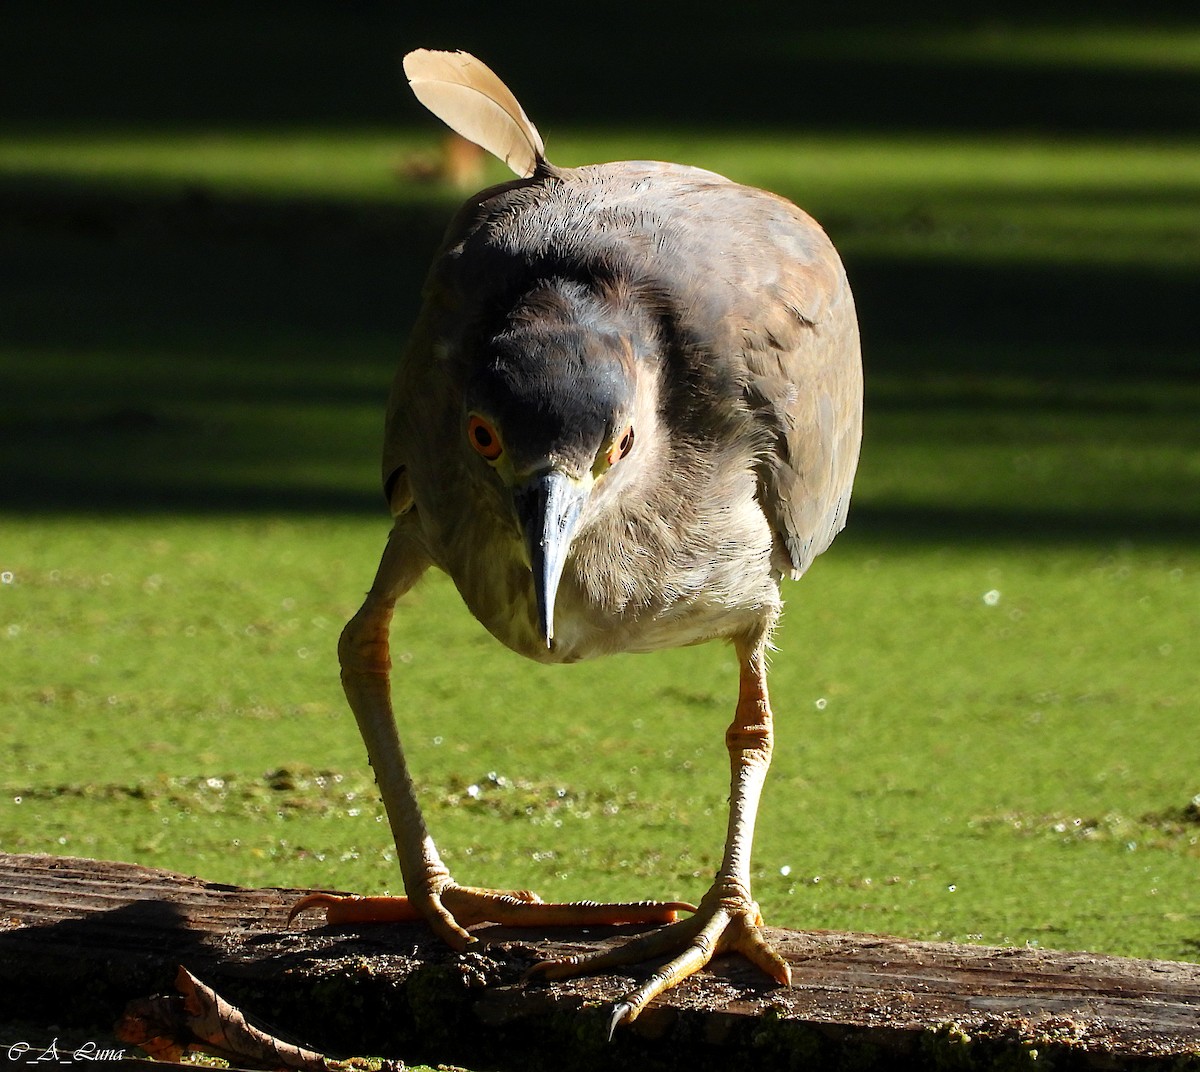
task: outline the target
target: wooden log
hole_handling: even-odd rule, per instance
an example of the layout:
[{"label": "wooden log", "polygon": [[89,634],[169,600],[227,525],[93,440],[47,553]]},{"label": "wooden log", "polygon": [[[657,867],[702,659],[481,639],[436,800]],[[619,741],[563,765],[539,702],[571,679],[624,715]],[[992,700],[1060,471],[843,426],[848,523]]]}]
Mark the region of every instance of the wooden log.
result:
[{"label": "wooden log", "polygon": [[756,1070],[851,1067],[864,1069],[1020,1067],[1039,1059],[1057,1069],[1200,1068],[1200,965],[1041,950],[965,946],[831,932],[772,930],[769,935],[792,966],[792,987],[778,988],[735,956],[721,959],[662,998],[606,1043],[608,1012],[629,984],[629,976],[609,975],[548,985],[520,981],[531,963],[609,945],[632,928],[527,932],[485,926],[473,951],[457,955],[433,939],[421,924],[328,927],[315,919],[286,926],[288,908],[304,890],[238,888],[132,865],[61,857],[0,854],[0,998],[6,1019],[81,1026],[113,1024],[130,1000],[169,990],[180,963],[244,1010],[328,1053],[369,1054],[489,1068],[701,1069],[753,1061]]}]

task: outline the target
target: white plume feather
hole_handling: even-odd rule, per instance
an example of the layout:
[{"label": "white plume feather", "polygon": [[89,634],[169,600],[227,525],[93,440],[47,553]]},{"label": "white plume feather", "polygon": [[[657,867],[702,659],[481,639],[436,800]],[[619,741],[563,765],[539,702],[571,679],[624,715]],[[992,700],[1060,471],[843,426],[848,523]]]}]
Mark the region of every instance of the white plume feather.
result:
[{"label": "white plume feather", "polygon": [[468,53],[418,49],[405,56],[403,66],[413,91],[420,102],[456,132],[501,159],[519,176],[530,177],[544,158],[544,146],[539,133],[507,86],[483,63]]}]

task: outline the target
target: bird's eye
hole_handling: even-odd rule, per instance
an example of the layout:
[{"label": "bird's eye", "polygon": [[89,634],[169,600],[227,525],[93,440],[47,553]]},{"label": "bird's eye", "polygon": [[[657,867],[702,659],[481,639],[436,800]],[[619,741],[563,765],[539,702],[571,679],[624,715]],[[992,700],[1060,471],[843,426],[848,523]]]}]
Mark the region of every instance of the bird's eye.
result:
[{"label": "bird's eye", "polygon": [[497,460],[502,454],[504,449],[499,437],[495,430],[487,421],[476,415],[472,415],[469,419],[467,430],[467,435],[472,448],[489,462]]},{"label": "bird's eye", "polygon": [[625,431],[619,441],[615,443],[608,453],[607,458],[610,466],[615,464],[629,453],[632,448],[634,441],[634,432],[631,425]]}]

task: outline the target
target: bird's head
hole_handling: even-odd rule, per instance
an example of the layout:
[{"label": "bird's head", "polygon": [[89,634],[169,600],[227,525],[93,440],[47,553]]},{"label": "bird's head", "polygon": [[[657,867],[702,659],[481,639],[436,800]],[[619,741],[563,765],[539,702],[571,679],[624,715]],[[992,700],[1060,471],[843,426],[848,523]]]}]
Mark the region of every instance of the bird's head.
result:
[{"label": "bird's head", "polygon": [[540,633],[548,648],[553,638],[556,595],[574,538],[595,516],[612,507],[636,469],[644,435],[654,428],[651,378],[642,369],[649,338],[644,327],[611,293],[559,281],[534,288],[506,318],[503,329],[491,336],[463,394],[462,443],[481,479],[491,483],[508,509],[532,573]]}]

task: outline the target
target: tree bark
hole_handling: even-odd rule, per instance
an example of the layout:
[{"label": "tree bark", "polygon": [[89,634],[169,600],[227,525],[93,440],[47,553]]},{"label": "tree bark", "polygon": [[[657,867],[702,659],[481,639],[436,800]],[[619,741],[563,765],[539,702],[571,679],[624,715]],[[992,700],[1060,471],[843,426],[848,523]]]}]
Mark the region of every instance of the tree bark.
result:
[{"label": "tree bark", "polygon": [[610,1008],[632,984],[630,976],[608,975],[547,985],[521,982],[533,962],[603,947],[636,928],[524,932],[487,926],[476,931],[481,944],[460,955],[437,943],[421,924],[328,927],[315,917],[285,923],[289,908],[304,891],[238,888],[132,865],[63,857],[0,855],[0,997],[5,1019],[83,1028],[114,1023],[131,1000],[170,990],[180,964],[247,1013],[328,1054],[363,1054],[494,1069],[705,1069],[752,1061],[758,1071],[806,1068],[988,1068],[1050,1057],[1054,1068],[1200,1068],[1200,965],[1033,949],[990,948],[831,932],[770,930],[770,938],[792,967],[793,986],[781,989],[737,958],[722,958],[648,1007],[637,1022],[605,1042]]}]

